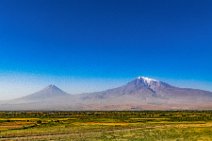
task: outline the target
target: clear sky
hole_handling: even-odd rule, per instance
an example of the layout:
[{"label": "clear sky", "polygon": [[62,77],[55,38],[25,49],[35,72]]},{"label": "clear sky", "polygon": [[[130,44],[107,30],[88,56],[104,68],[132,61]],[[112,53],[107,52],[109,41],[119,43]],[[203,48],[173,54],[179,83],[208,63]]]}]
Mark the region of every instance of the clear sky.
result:
[{"label": "clear sky", "polygon": [[151,77],[165,81],[177,86],[188,87],[212,90],[212,0],[0,0],[0,100],[16,97],[28,94],[53,83],[71,93],[77,93],[100,90],[117,86],[123,84],[139,75]]}]

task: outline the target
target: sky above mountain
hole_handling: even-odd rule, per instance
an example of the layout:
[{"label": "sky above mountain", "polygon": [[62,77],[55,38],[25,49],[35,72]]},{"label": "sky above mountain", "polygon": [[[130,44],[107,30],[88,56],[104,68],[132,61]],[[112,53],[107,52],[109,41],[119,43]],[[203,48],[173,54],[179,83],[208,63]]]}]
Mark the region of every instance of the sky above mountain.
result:
[{"label": "sky above mountain", "polygon": [[155,78],[164,80],[176,85],[212,90],[211,86],[212,82],[212,66],[211,62],[212,58],[212,1],[206,0],[134,0],[72,0],[0,0],[0,82],[1,86],[0,95],[0,99],[14,97],[32,92],[38,88],[41,88],[52,83],[57,84],[71,93],[76,93],[99,90],[117,86],[124,83],[140,75],[149,76]]}]

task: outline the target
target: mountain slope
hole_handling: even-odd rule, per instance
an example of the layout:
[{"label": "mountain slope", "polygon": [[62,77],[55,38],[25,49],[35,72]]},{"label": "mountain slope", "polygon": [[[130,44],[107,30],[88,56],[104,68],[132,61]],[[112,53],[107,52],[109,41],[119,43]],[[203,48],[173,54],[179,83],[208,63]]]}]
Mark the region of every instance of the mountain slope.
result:
[{"label": "mountain slope", "polygon": [[[95,103],[99,105],[102,109],[106,109],[108,106],[114,109],[118,107],[123,107],[128,110],[133,109],[153,110],[162,109],[202,109],[206,108],[212,109],[212,93],[207,91],[193,89],[185,88],[179,88],[168,84],[164,82],[152,79],[145,77],[138,77],[138,78],[130,82],[123,86],[116,88],[104,91],[91,94],[84,94],[81,98],[84,103]],[[118,108],[121,109],[123,108]]]},{"label": "mountain slope", "polygon": [[57,97],[70,96],[69,94],[60,89],[54,85],[49,85],[48,87],[44,88],[44,89],[30,95],[20,98],[21,99],[27,100],[31,100],[35,101],[38,100],[42,100],[49,99]]},{"label": "mountain slope", "polygon": [[7,102],[8,104],[13,103],[11,104],[16,104],[33,103],[49,103],[53,104],[52,102],[58,103],[60,101],[61,103],[61,99],[68,99],[72,96],[71,95],[65,92],[54,85],[50,85],[45,88],[39,91],[29,95],[19,98],[8,101]]},{"label": "mountain slope", "polygon": [[24,97],[3,102],[0,105],[0,110],[3,111],[27,111],[31,110],[38,111],[51,111],[60,110],[65,111],[70,109],[70,106],[72,109],[76,107],[75,96],[73,95],[71,95],[65,92],[54,85],[49,85],[49,86],[39,91]]}]

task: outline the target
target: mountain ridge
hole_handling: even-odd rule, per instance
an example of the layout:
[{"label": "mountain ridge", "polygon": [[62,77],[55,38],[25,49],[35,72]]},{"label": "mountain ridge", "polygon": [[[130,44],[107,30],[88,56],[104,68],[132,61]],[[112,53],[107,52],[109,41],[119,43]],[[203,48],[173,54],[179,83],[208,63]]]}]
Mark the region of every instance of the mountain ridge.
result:
[{"label": "mountain ridge", "polygon": [[142,76],[135,79],[119,87],[99,92],[79,94],[80,95],[71,95],[62,90],[56,86],[52,84],[41,90],[30,95],[14,100],[3,105],[1,105],[0,110],[51,110],[177,110],[193,110],[212,109],[212,92],[197,89],[185,88],[180,88],[158,80]]}]

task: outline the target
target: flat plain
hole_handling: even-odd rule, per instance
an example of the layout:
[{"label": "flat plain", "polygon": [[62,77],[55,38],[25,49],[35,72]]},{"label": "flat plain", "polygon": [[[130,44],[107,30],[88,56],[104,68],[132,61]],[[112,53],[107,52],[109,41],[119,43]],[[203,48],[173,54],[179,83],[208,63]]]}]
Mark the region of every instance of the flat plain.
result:
[{"label": "flat plain", "polygon": [[0,112],[0,141],[16,140],[20,141],[29,140],[43,141],[48,140],[75,141],[108,141],[112,140],[121,141],[159,141],[157,140],[166,141],[212,141],[212,111],[131,111],[109,111],[105,112],[101,111],[71,112],[28,112]]}]

